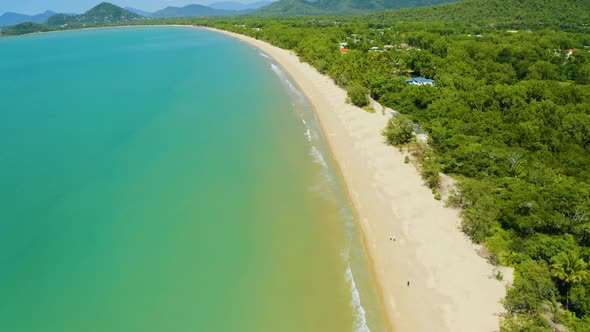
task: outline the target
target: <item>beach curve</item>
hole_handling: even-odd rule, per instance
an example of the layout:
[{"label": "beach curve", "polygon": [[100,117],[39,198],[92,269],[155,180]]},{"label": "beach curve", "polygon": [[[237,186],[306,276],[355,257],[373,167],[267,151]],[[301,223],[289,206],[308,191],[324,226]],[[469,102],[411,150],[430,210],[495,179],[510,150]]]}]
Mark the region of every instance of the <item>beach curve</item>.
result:
[{"label": "beach curve", "polygon": [[385,314],[391,329],[397,331],[497,331],[499,327],[499,315],[504,311],[501,302],[506,292],[505,284],[494,278],[494,267],[477,254],[477,247],[459,230],[460,218],[456,210],[445,208],[441,202],[434,200],[429,189],[425,187],[417,170],[412,165],[403,163],[405,155],[398,150],[386,145],[380,133],[389,118],[385,115],[372,114],[346,103],[346,92],[326,76],[322,75],[308,64],[301,62],[293,52],[244,35],[206,27],[198,27],[233,37],[256,47],[275,60],[291,77],[312,105],[344,182],[355,211]]}]

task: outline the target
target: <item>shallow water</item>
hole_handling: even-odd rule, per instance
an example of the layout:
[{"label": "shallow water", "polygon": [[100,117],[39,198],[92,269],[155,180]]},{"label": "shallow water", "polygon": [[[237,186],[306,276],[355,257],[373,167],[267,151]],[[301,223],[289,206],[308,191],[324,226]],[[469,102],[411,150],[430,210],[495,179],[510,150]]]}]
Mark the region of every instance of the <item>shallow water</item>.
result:
[{"label": "shallow water", "polygon": [[383,331],[381,314],[351,210],[309,104],[282,70],[255,48],[217,33],[187,28],[147,27],[80,31],[0,39],[0,247],[0,331]]}]

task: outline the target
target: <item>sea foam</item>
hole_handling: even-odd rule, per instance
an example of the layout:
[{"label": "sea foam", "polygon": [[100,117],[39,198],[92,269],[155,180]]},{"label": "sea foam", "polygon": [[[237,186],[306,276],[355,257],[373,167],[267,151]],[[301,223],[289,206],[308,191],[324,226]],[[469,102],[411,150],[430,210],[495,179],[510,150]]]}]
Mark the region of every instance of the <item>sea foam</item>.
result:
[{"label": "sea foam", "polygon": [[310,141],[311,143],[312,138],[310,129],[307,129],[305,135],[309,143]]},{"label": "sea foam", "polygon": [[354,277],[350,263],[349,254],[350,249],[349,249],[341,254],[347,265],[345,273],[345,279],[349,287],[351,298],[350,304],[351,306],[354,318],[353,327],[353,332],[370,332],[366,319],[366,312],[361,302],[360,295]]},{"label": "sea foam", "polygon": [[271,57],[264,53],[260,52],[258,54],[265,58],[269,59],[273,59]]},{"label": "sea foam", "polygon": [[[345,279],[348,284],[351,298],[350,302],[354,317],[353,332],[370,332],[366,319],[366,311],[362,305],[359,292],[357,288],[356,284],[350,263],[348,251],[342,255],[347,265],[345,275]],[[271,64],[271,68],[277,75],[287,86],[291,91],[304,100],[304,96],[287,77],[285,73],[275,64]],[[322,166],[325,171],[329,168],[323,156],[315,146],[311,146],[311,151],[314,161]],[[349,231],[349,236],[351,236],[352,229],[354,226],[354,222],[351,218],[346,218]],[[306,130],[305,135],[309,142],[312,142],[311,130],[307,127]],[[327,180],[331,182],[330,174],[326,174]],[[302,123],[307,126],[307,122],[302,118]],[[260,54],[261,56],[268,57],[261,53]]]},{"label": "sea foam", "polygon": [[311,154],[314,158],[314,161],[319,164],[324,168],[327,169],[328,167],[327,162],[326,164],[325,160],[322,155],[317,149],[315,146],[312,146],[311,150]]},{"label": "sea foam", "polygon": [[345,274],[345,278],[349,286],[350,291],[351,295],[351,305],[353,313],[355,319],[353,329],[356,332],[370,332],[366,319],[366,313],[364,308],[361,303],[360,296],[359,292],[356,285],[350,264],[348,261],[347,268]]},{"label": "sea foam", "polygon": [[290,91],[295,94],[302,100],[304,100],[304,97],[301,91],[288,79],[286,74],[285,73],[281,68],[274,64],[271,64],[271,68],[277,75],[287,86]]}]

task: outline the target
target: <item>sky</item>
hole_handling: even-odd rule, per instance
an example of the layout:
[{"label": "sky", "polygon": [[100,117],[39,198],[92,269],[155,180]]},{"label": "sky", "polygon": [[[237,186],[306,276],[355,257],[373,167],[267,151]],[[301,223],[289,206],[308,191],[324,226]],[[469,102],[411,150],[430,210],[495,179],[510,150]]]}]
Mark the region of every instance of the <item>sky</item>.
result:
[{"label": "sky", "polygon": [[183,6],[191,4],[207,4],[215,2],[219,2],[232,1],[246,3],[251,3],[261,1],[259,0],[109,0],[18,0],[0,0],[0,15],[6,12],[14,12],[32,15],[41,13],[47,10],[51,10],[56,12],[77,13],[82,13],[93,7],[103,1],[107,1],[122,7],[131,7],[148,11],[155,11],[170,6]]}]

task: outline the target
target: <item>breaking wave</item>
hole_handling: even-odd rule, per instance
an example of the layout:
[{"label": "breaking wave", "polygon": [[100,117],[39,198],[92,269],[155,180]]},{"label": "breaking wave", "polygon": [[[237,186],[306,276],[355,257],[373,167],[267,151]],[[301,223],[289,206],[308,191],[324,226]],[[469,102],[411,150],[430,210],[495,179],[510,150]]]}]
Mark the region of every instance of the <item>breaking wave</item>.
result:
[{"label": "breaking wave", "polygon": [[309,143],[310,141],[311,143],[312,138],[310,129],[307,129],[305,135]]},{"label": "breaking wave", "polygon": [[[349,289],[351,298],[350,303],[354,318],[353,327],[353,332],[370,332],[366,318],[366,312],[361,302],[360,294],[355,281],[349,257],[350,245],[348,250],[342,255],[347,266],[344,276]],[[296,94],[301,100],[305,101],[305,97],[287,77],[284,71],[275,64],[271,64],[271,68],[292,93]],[[326,180],[331,183],[332,179],[329,173],[328,166],[324,157],[316,147],[312,145],[311,152],[314,162],[322,166],[324,175]],[[347,234],[349,245],[354,232],[354,219],[348,210],[344,208],[340,212],[343,217],[346,221],[347,230]],[[319,183],[312,188],[314,191],[325,192],[328,199],[333,197],[329,189],[326,193],[326,183]],[[312,133],[306,120],[302,118],[300,119],[306,128],[305,135],[309,143],[312,142]],[[262,53],[259,53],[261,56],[271,58]]]},{"label": "breaking wave", "polygon": [[345,279],[349,287],[351,298],[350,302],[354,317],[353,330],[355,332],[370,332],[366,319],[366,311],[362,305],[359,292],[357,288],[353,273],[351,268],[349,258],[349,254],[345,252],[344,256],[347,266],[345,274]]},{"label": "breaking wave", "polygon": [[287,77],[285,73],[281,68],[274,64],[271,64],[271,68],[277,75],[287,86],[290,91],[298,96],[301,100],[305,99],[302,93],[297,88]]},{"label": "breaking wave", "polygon": [[319,164],[324,168],[327,169],[328,167],[327,162],[326,164],[325,160],[322,155],[317,149],[314,145],[313,147],[312,145],[311,154],[314,158],[314,161]]}]

